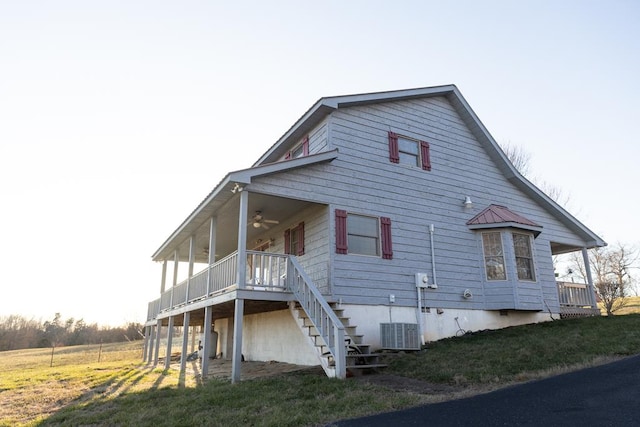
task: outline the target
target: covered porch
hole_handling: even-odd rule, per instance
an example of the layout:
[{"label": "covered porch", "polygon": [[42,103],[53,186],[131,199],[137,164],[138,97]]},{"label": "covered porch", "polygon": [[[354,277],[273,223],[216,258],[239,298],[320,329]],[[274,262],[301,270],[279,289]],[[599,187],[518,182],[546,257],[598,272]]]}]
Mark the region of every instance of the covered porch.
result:
[{"label": "covered porch", "polygon": [[[225,324],[227,345],[223,352],[232,365],[232,382],[239,381],[242,357],[243,325],[246,316],[287,310],[294,301],[301,305],[314,320],[328,348],[337,359],[336,376],[344,377],[343,357],[344,327],[329,307],[325,297],[330,294],[327,261],[320,255],[297,257],[304,253],[304,239],[294,239],[304,232],[303,222],[308,221],[320,236],[329,223],[327,205],[290,194],[280,194],[278,189],[263,185],[254,189],[251,185],[253,179],[315,163],[330,161],[336,157],[336,153],[328,153],[229,173],[155,252],[152,259],[163,264],[159,296],[148,303],[147,312],[144,359],[149,363],[158,364],[161,345],[170,351],[172,333],[163,338],[164,331],[172,331],[177,327],[183,328],[181,371],[185,370],[189,331],[193,340],[196,328],[206,332],[217,318]],[[208,333],[202,333],[202,371],[206,373],[209,360],[212,336]],[[165,357],[167,365],[171,357]]]},{"label": "covered porch", "polygon": [[594,294],[591,286],[587,284],[567,282],[557,282],[560,307],[560,314],[562,318],[580,317],[587,316],[599,316],[601,313],[596,303],[594,303]]},{"label": "covered porch", "polygon": [[552,255],[564,255],[573,252],[580,251],[584,268],[585,281],[588,283],[577,283],[561,281],[557,281],[558,298],[561,318],[565,318],[591,316],[600,316],[600,311],[597,305],[597,301],[589,260],[587,247],[581,247],[553,242],[551,244]]}]

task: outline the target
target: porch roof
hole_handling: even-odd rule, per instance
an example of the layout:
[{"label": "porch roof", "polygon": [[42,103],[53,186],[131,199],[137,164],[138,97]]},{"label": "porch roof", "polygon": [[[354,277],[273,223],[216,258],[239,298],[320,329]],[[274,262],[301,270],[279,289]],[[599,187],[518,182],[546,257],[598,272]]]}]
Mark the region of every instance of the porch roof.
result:
[{"label": "porch roof", "polygon": [[155,252],[152,256],[152,261],[161,261],[170,258],[177,249],[206,222],[215,215],[218,210],[233,198],[238,196],[234,190],[236,186],[248,186],[254,178],[276,173],[288,171],[316,164],[332,161],[338,157],[338,149],[289,160],[265,164],[258,166],[228,173],[182,223],[165,241]]}]

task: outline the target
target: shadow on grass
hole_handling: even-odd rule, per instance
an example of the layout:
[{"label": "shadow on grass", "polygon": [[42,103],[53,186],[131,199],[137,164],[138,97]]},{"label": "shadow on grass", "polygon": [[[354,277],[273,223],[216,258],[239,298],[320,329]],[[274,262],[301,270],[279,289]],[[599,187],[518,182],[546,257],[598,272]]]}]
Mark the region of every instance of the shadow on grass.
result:
[{"label": "shadow on grass", "polygon": [[[131,399],[145,401],[141,396],[156,396],[157,392],[163,395],[171,394],[179,389],[183,392],[187,390],[185,382],[186,377],[184,373],[177,375],[178,389],[171,388],[171,383],[175,384],[175,377],[171,370],[163,370],[148,364],[119,370],[108,377],[68,403],[48,418],[34,425],[76,425],[80,424],[117,425],[130,425],[132,419],[128,418],[115,423],[112,414],[106,417],[102,416],[111,412],[113,408],[117,410],[121,405],[130,406]],[[170,378],[174,379],[166,387],[162,387]],[[144,383],[145,379],[151,384],[145,387]],[[152,383],[151,376],[158,376]],[[136,387],[140,387],[143,391],[135,391]]]}]

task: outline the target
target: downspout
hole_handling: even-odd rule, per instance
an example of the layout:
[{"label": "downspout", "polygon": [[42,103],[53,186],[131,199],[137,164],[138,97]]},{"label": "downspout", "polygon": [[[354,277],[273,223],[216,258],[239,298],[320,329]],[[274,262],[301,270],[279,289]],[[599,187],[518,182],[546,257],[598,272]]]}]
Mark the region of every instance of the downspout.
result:
[{"label": "downspout", "polygon": [[420,337],[422,346],[425,342],[422,324],[423,317],[422,296],[423,289],[426,288],[437,289],[435,259],[434,236],[435,229],[433,224],[430,224],[429,229],[430,237],[431,253],[432,275],[432,279],[431,284],[423,283],[416,274],[416,280],[417,300],[418,304],[417,309],[417,313],[418,333]]},{"label": "downspout", "polygon": [[422,300],[421,296],[422,292],[422,289],[418,280],[416,280],[417,300],[418,301],[417,314],[418,334],[421,341],[421,345],[425,345],[425,341],[422,329]]},{"label": "downspout", "polygon": [[432,286],[437,289],[436,270],[435,258],[434,237],[434,224],[430,224],[429,228],[430,236],[431,253],[432,275]]}]

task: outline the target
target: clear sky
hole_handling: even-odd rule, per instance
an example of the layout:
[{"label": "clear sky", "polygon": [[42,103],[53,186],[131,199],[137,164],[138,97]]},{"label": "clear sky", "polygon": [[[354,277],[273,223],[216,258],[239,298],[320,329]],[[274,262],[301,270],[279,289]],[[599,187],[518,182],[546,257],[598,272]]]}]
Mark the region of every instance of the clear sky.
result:
[{"label": "clear sky", "polygon": [[228,171],[249,167],[267,149],[320,97],[455,83],[497,142],[521,145],[530,153],[533,175],[570,194],[569,211],[608,242],[639,243],[640,233],[637,226],[639,169],[640,69],[640,3],[634,0],[430,1],[257,1],[253,2],[117,0],[0,0],[0,316],[15,314],[47,320],[59,311],[63,317],[114,325],[145,320],[147,302],[159,296],[161,266],[149,257]]}]

